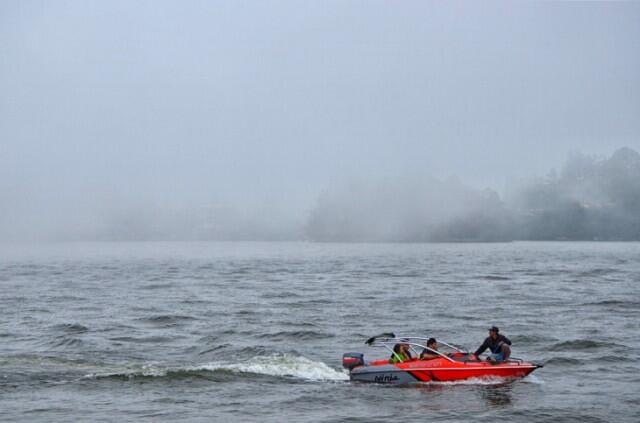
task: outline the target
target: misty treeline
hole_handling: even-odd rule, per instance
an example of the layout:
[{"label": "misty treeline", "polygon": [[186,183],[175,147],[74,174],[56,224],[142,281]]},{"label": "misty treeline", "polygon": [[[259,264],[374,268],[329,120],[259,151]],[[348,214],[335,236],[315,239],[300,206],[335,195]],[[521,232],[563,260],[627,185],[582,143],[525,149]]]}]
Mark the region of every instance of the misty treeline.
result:
[{"label": "misty treeline", "polygon": [[138,202],[112,201],[105,205],[89,203],[95,208],[63,208],[25,207],[10,215],[12,201],[0,201],[0,218],[4,213],[9,217],[0,220],[0,240],[98,240],[102,241],[209,240],[263,240],[267,241],[296,240],[354,242],[444,242],[534,240],[640,240],[640,154],[629,148],[620,148],[609,159],[580,154],[571,155],[562,168],[543,177],[512,182],[502,197],[494,190],[473,188],[456,178],[442,179],[414,176],[366,179],[336,185],[319,194],[314,204],[303,213],[299,204],[266,203],[261,206],[230,207],[225,205],[204,206],[185,203],[163,206],[142,200]]},{"label": "misty treeline", "polygon": [[599,159],[581,154],[574,155],[566,163],[559,175],[552,171],[547,177],[531,182],[507,196],[507,203],[514,217],[513,238],[518,239],[544,240],[555,239],[588,240],[640,240],[640,154],[629,148],[620,148],[609,159]]},{"label": "misty treeline", "polygon": [[640,154],[629,148],[620,148],[610,158],[604,159],[582,154],[574,154],[569,158],[560,172],[552,171],[545,177],[513,183],[503,199],[493,190],[475,190],[455,179],[445,180],[392,180],[373,183],[354,183],[350,186],[325,192],[320,197],[307,222],[305,234],[310,240],[327,241],[386,241],[409,242],[541,240],[640,240]]},{"label": "misty treeline", "polygon": [[296,240],[354,242],[444,242],[534,240],[640,240],[640,154],[629,148],[620,148],[609,158],[600,158],[578,153],[571,155],[558,173],[554,170],[544,177],[513,182],[502,199],[493,189],[473,189],[457,178],[444,179],[405,176],[382,179],[354,181],[328,189],[320,194],[307,216],[295,216],[281,208],[185,207],[181,209],[125,209],[108,214],[101,225],[92,232],[78,235],[81,239],[120,240]]}]

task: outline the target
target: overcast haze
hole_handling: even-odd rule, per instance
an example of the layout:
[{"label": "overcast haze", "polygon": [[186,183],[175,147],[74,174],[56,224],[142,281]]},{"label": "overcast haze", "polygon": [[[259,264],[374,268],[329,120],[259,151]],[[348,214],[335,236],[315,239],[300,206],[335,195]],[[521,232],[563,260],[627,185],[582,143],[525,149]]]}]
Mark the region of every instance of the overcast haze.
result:
[{"label": "overcast haze", "polygon": [[[251,2],[0,1],[0,239],[87,239],[206,238],[202,230],[223,239],[291,239],[317,217],[320,208],[351,184],[393,180],[457,190],[493,188],[500,196],[513,181],[547,174],[551,168],[560,168],[572,151],[609,158],[621,146],[640,151],[640,3],[456,2],[255,1]],[[170,229],[160,235],[140,226],[145,220]],[[491,193],[472,195],[474,202],[498,204]],[[206,227],[194,228],[190,220],[202,221]],[[404,192],[399,202],[412,196]]]}]

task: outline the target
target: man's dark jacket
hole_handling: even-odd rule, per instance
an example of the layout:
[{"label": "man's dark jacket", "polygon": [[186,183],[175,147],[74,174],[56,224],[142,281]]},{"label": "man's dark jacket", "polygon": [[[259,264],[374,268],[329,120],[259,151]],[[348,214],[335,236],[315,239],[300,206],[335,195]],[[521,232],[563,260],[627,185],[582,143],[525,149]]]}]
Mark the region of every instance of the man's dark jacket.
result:
[{"label": "man's dark jacket", "polygon": [[484,352],[488,347],[494,355],[501,352],[501,348],[502,343],[506,343],[508,345],[512,344],[510,340],[506,337],[504,335],[498,334],[495,340],[489,336],[484,341],[482,345],[476,350],[475,355],[478,356]]}]

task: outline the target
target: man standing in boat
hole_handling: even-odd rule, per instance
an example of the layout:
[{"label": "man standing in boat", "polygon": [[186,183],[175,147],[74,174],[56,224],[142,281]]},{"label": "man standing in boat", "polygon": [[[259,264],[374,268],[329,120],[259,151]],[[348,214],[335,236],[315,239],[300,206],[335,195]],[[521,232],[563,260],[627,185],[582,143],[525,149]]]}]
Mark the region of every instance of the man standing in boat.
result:
[{"label": "man standing in boat", "polygon": [[475,351],[475,356],[479,357],[488,347],[492,354],[488,359],[490,361],[494,361],[498,362],[507,360],[509,358],[511,351],[509,346],[512,344],[510,340],[503,335],[499,334],[499,327],[494,326],[489,329],[489,336],[484,341],[482,345]]}]

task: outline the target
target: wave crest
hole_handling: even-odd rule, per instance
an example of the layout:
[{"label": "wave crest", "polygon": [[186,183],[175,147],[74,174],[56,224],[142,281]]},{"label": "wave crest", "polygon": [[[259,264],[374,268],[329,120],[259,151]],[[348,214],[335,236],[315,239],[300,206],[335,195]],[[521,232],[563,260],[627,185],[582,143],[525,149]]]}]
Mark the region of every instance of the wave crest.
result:
[{"label": "wave crest", "polygon": [[336,370],[321,362],[314,361],[302,356],[294,356],[286,354],[277,354],[268,356],[258,356],[243,362],[232,363],[214,362],[185,367],[173,367],[148,364],[137,369],[107,373],[94,373],[86,375],[87,378],[102,379],[112,379],[161,378],[178,378],[201,377],[207,374],[227,374],[248,375],[252,374],[279,377],[286,377],[312,381],[336,381],[349,380],[348,375],[344,372]]},{"label": "wave crest", "polygon": [[345,372],[338,371],[326,365],[325,363],[313,361],[302,356],[294,356],[283,354],[280,355],[257,357],[246,362],[226,364],[222,363],[209,363],[196,368],[198,370],[204,370],[213,371],[224,370],[241,373],[250,373],[282,377],[291,377],[308,380],[348,380],[348,376]]}]

